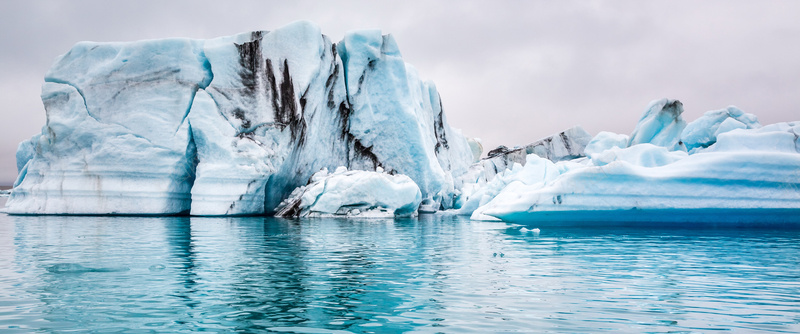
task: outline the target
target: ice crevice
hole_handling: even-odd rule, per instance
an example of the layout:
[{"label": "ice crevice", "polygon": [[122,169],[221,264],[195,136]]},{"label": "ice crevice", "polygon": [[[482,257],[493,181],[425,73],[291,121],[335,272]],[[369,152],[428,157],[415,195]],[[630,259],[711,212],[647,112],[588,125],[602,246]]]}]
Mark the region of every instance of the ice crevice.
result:
[{"label": "ice crevice", "polygon": [[75,84],[65,80],[62,80],[50,77],[46,77],[45,82],[67,85],[75,89],[77,93],[78,93],[82,100],[83,104],[88,116],[95,120],[95,121],[100,122],[100,121],[90,110],[86,101],[86,98],[81,88]]}]

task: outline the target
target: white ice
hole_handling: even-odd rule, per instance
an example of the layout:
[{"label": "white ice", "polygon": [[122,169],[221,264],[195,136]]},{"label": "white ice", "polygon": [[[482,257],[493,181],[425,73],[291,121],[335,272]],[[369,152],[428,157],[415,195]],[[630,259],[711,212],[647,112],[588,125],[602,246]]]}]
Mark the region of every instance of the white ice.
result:
[{"label": "white ice", "polygon": [[688,124],[681,133],[681,138],[688,151],[690,151],[707,147],[715,143],[718,135],[735,129],[748,129],[758,128],[761,126],[755,115],[747,113],[733,106],[730,106],[725,109],[708,111],[702,116],[696,120]]},{"label": "white ice", "polygon": [[420,188],[406,175],[391,175],[382,171],[349,171],[344,167],[338,167],[334,173],[330,173],[325,169],[313,175],[309,184],[295,190],[292,195],[282,204],[295,207],[289,209],[295,211],[289,216],[310,217],[356,217],[387,218],[409,216],[415,215],[422,199]]},{"label": "white ice", "polygon": [[542,179],[543,184],[510,183],[490,201],[475,211],[508,221],[524,220],[536,213],[558,211],[697,209],[746,209],[751,208],[800,209],[800,145],[797,138],[800,128],[796,123],[780,123],[757,129],[739,129],[719,134],[716,142],[703,152],[690,155],[649,144],[641,144],[622,149],[615,147],[594,156],[605,160],[593,162],[593,166],[568,170],[552,180]]}]

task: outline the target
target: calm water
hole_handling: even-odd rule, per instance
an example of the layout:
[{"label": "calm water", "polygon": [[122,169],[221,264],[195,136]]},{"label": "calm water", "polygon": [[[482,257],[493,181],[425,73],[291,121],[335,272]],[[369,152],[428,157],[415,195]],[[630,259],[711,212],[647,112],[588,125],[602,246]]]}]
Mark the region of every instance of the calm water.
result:
[{"label": "calm water", "polygon": [[29,217],[0,215],[0,333],[89,331],[94,332],[232,332],[365,333],[424,332],[428,333],[551,332],[732,332],[800,333],[800,229],[782,227],[754,228],[708,225],[686,229],[663,225],[604,227],[542,227],[538,234],[516,225],[430,217],[408,220],[345,220],[323,219],[295,221],[266,218]]}]

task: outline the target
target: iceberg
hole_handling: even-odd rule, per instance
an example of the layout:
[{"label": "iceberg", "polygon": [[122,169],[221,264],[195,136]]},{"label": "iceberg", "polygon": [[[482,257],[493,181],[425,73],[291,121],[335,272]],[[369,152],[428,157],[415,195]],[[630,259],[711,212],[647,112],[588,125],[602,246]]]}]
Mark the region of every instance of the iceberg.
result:
[{"label": "iceberg", "polygon": [[687,126],[680,116],[684,108],[677,100],[661,99],[649,104],[631,136],[602,131],[591,139],[577,158],[552,161],[534,153],[523,155],[521,149],[511,150],[502,147],[489,153],[489,157],[474,165],[462,177],[463,188],[456,212],[476,220],[500,220],[517,223],[552,220],[558,221],[577,220],[664,220],[677,219],[664,212],[672,210],[688,210],[717,219],[722,210],[733,210],[746,215],[742,210],[800,210],[800,122],[777,123],[761,127],[755,116],[734,107],[708,112]]},{"label": "iceberg", "polygon": [[313,175],[308,185],[295,189],[289,197],[281,203],[277,210],[277,216],[286,217],[329,217],[333,216],[381,218],[404,217],[415,215],[422,200],[420,189],[415,182],[405,175],[393,175],[386,173],[380,168],[376,171],[348,171],[346,167],[341,166],[333,173],[329,174],[326,168]]},{"label": "iceberg", "polygon": [[19,144],[16,154],[18,175],[4,209],[11,214],[245,215],[379,217],[411,216],[443,210],[481,220],[526,221],[550,212],[607,212],[688,209],[800,209],[800,121],[761,126],[756,117],[733,106],[708,112],[688,125],[683,119],[683,103],[666,98],[650,102],[630,135],[601,132],[593,137],[579,125],[524,146],[497,147],[483,160],[481,140],[468,138],[449,125],[436,84],[421,79],[415,67],[405,63],[394,38],[377,30],[351,31],[335,44],[311,22],[296,22],[272,31],[256,31],[206,40],[178,38],[121,43],[81,42],[57,59],[45,76],[41,97],[48,118],[40,133]]},{"label": "iceberg", "polygon": [[349,32],[339,43],[333,43],[311,22],[297,22],[270,32],[258,31],[208,40],[173,39],[118,43],[79,43],[58,59],[48,73],[41,93],[48,119],[40,134],[20,144],[17,154],[19,174],[6,208],[11,214],[157,214],[230,215],[274,214],[277,206],[298,186],[303,186],[316,171],[344,166],[351,170],[373,171],[382,167],[387,173],[407,175],[419,188],[422,197],[442,208],[451,208],[458,193],[460,177],[474,160],[472,147],[462,134],[448,125],[437,89],[432,82],[421,80],[417,71],[403,60],[394,38],[377,30]]},{"label": "iceberg", "polygon": [[[591,155],[590,162],[571,162],[570,168],[562,169],[556,177],[541,177],[539,182],[523,181],[513,177],[502,190],[475,210],[482,215],[494,217],[510,222],[518,222],[548,219],[544,214],[563,212],[592,212],[593,217],[577,216],[581,219],[599,219],[603,212],[655,212],[678,209],[697,210],[740,209],[800,209],[800,122],[774,124],[756,129],[737,129],[718,134],[715,143],[703,151],[692,154],[646,143],[621,148],[614,146],[605,151]],[[624,219],[618,215],[604,218],[611,220]],[[662,215],[659,219],[670,219]]]}]

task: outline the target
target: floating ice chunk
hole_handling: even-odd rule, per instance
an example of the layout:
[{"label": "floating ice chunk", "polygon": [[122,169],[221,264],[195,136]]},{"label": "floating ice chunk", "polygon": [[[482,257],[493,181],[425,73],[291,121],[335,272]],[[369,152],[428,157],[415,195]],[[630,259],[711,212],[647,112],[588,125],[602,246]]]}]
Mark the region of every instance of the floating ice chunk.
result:
[{"label": "floating ice chunk", "polygon": [[437,212],[439,208],[438,203],[437,203],[431,199],[427,198],[420,203],[418,211],[420,213],[433,213]]},{"label": "floating ice chunk", "polygon": [[655,100],[650,103],[641,117],[630,137],[629,146],[644,143],[650,143],[654,145],[665,147],[670,150],[679,150],[684,149],[681,143],[681,134],[686,126],[686,122],[682,119],[683,107],[682,103],[677,100],[662,99],[660,100]]},{"label": "floating ice chunk", "polygon": [[[534,154],[527,155],[527,163],[523,166],[519,164],[515,164],[510,170],[505,171],[484,185],[473,190],[475,192],[463,194],[465,195],[464,203],[460,210],[460,214],[465,215],[469,215],[472,220],[485,220],[492,221],[497,219],[483,213],[489,203],[495,200],[500,193],[515,194],[514,189],[531,187],[535,188],[543,186],[547,182],[554,180],[560,174],[555,164],[547,159],[542,158]],[[501,201],[506,199],[498,199]]]},{"label": "floating ice chunk", "polygon": [[696,120],[688,124],[681,133],[681,139],[686,147],[689,151],[710,146],[715,142],[718,135],[735,129],[752,129],[761,127],[755,115],[747,113],[733,106],[730,106],[725,109],[708,111],[702,116]]},{"label": "floating ice chunk", "polygon": [[[780,123],[757,129],[739,129],[720,134],[716,143],[704,151],[687,156],[668,164],[646,164],[639,154],[602,166],[573,170],[540,187],[521,186],[507,187],[485,206],[475,211],[511,222],[524,221],[544,212],[566,211],[696,209],[746,209],[751,208],[774,209],[800,209],[800,155],[797,148],[800,126],[796,123]],[[653,154],[652,145],[637,145],[627,149],[634,153]],[[661,152],[661,158],[685,153],[672,151],[668,156]],[[642,165],[656,165],[656,167],[646,167]]]},{"label": "floating ice chunk", "polygon": [[335,173],[329,174],[324,170],[321,176],[312,177],[312,183],[296,189],[288,199],[281,203],[278,209],[278,214],[287,217],[296,216],[305,217],[334,216],[383,217],[408,216],[415,214],[422,200],[419,188],[410,178],[404,175],[392,175],[384,173],[364,171],[349,171],[338,167]]}]

